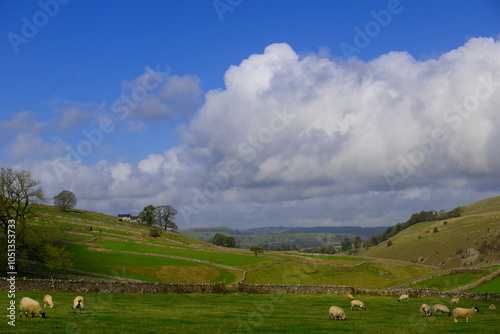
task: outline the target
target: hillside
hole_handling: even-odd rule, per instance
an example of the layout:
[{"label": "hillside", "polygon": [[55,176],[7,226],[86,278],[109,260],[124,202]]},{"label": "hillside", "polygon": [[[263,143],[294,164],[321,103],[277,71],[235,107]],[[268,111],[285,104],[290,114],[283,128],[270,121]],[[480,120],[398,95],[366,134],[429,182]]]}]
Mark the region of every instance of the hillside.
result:
[{"label": "hillside", "polygon": [[[467,266],[486,266],[499,260],[500,248],[500,196],[487,199],[465,206],[462,215],[456,218],[418,223],[398,233],[387,241],[366,250],[361,250],[357,255],[394,259],[435,266],[443,268],[453,268]],[[388,242],[393,244],[388,246]]]},{"label": "hillside", "polygon": [[[39,277],[70,278],[81,276],[110,279],[158,282],[195,283],[224,282],[228,284],[239,282],[246,278],[247,283],[355,285],[360,288],[387,288],[435,273],[442,268],[460,267],[466,265],[482,265],[489,268],[498,257],[498,250],[493,249],[498,243],[500,231],[498,202],[500,197],[465,206],[464,216],[448,220],[446,224],[442,221],[427,222],[414,225],[391,238],[392,246],[388,247],[386,243],[361,251],[354,257],[343,254],[327,255],[268,251],[257,256],[245,249],[230,249],[216,246],[177,232],[163,231],[157,239],[150,236],[150,228],[142,224],[119,221],[116,217],[82,210],[63,212],[51,206],[41,206],[37,209],[40,218],[29,222],[60,233],[60,242],[64,245],[72,264],[64,268],[54,268],[41,263],[20,261],[20,277]],[[232,232],[236,236],[250,232],[218,227],[218,233]],[[296,233],[263,233],[264,237],[301,235]],[[307,233],[312,240],[323,241],[320,233]],[[498,290],[498,279],[490,282],[489,292]],[[463,280],[447,285],[449,289],[459,285]],[[282,232],[293,230],[289,228],[282,228]],[[434,233],[435,226],[439,232]],[[476,258],[474,252],[480,253]]]}]

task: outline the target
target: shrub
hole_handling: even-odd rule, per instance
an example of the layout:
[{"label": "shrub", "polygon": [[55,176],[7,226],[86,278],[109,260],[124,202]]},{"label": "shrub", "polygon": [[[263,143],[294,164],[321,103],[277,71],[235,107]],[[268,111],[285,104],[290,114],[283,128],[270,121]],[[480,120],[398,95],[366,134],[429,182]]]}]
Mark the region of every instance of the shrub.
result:
[{"label": "shrub", "polygon": [[151,228],[153,229],[150,229],[149,234],[151,237],[156,238],[160,236],[160,235],[159,231],[155,228]]},{"label": "shrub", "polygon": [[443,225],[447,225],[447,223],[449,222],[445,221],[444,220]]},{"label": "shrub", "polygon": [[439,231],[437,227],[435,227],[433,231],[435,233],[437,233]]},{"label": "shrub", "polygon": [[388,247],[392,245],[392,241],[390,239],[387,243],[387,245]]}]

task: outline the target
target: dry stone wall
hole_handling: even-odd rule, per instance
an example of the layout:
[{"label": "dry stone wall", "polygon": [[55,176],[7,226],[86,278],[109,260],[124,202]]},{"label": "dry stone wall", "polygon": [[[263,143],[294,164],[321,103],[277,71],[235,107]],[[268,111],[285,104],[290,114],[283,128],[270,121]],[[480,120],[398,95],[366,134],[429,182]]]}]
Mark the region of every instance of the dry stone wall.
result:
[{"label": "dry stone wall", "polygon": [[448,275],[461,274],[491,274],[491,269],[476,269],[474,268],[470,269],[464,268],[462,269],[451,269],[442,271],[425,276],[393,287],[390,289],[398,289],[413,285],[427,280],[439,277]]},{"label": "dry stone wall", "polygon": [[[197,284],[139,282],[129,282],[95,279],[52,280],[46,279],[17,279],[16,284],[16,290],[23,291],[48,291],[81,292],[120,293],[179,293],[220,294],[231,292],[236,292],[252,294],[328,294],[343,295],[347,294],[392,297],[397,298],[401,293],[406,293],[412,298],[430,297],[445,298],[455,297],[473,299],[493,299],[500,300],[500,294],[471,293],[463,292],[440,292],[435,289],[362,289],[345,286],[319,285],[291,285],[269,284],[252,284],[238,283],[234,286],[229,288],[222,282]],[[10,284],[6,278],[1,278],[0,283],[0,290],[9,290]]]}]

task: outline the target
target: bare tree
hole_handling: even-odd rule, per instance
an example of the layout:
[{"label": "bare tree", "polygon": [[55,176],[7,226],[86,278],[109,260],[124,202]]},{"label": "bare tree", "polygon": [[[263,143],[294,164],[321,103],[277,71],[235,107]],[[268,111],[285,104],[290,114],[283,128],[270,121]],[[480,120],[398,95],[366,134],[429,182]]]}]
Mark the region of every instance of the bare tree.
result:
[{"label": "bare tree", "polygon": [[170,205],[165,205],[163,206],[159,206],[155,208],[155,211],[156,221],[158,225],[166,230],[169,228],[173,230],[175,230],[179,227],[174,223],[175,216],[178,214],[177,210]]},{"label": "bare tree", "polygon": [[64,211],[66,211],[66,209],[70,209],[76,206],[77,202],[76,196],[73,192],[66,190],[64,190],[56,196],[53,197],[54,201],[54,205],[58,207]]},{"label": "bare tree", "polygon": [[6,234],[9,220],[15,221],[19,229],[17,233],[18,237],[23,234],[26,224],[26,220],[36,216],[33,210],[34,206],[45,202],[43,191],[39,186],[39,182],[33,178],[31,172],[26,170],[15,171],[11,168],[6,168],[2,167],[0,173],[0,224]]}]

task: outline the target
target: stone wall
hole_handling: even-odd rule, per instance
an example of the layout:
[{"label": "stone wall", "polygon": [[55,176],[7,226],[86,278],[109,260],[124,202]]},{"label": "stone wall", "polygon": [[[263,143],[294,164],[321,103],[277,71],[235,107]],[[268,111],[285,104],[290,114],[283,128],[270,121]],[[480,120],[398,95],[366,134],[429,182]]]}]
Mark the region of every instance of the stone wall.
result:
[{"label": "stone wall", "polygon": [[[86,278],[86,279],[55,280],[45,279],[16,279],[16,290],[23,291],[49,291],[82,292],[121,293],[186,293],[219,294],[230,292],[236,292],[252,294],[327,294],[344,295],[348,293],[355,295],[382,296],[398,298],[404,292],[412,298],[448,298],[455,297],[471,299],[493,299],[500,300],[500,294],[469,293],[452,291],[446,292],[440,292],[435,289],[362,289],[345,286],[319,285],[294,285],[272,284],[253,284],[239,283],[227,288],[223,282],[198,284],[168,283],[138,282],[128,282]],[[10,284],[6,278],[0,278],[0,290],[9,290]]]},{"label": "stone wall", "polygon": [[500,294],[467,293],[465,292],[440,292],[436,289],[421,288],[419,289],[363,289],[346,286],[316,285],[293,285],[267,284],[252,284],[238,283],[237,288],[240,292],[252,294],[337,294],[344,295],[348,293],[355,295],[381,296],[398,298],[403,293],[408,294],[410,298],[449,298],[454,297],[474,299],[500,299]]},{"label": "stone wall", "polygon": [[449,292],[463,292],[476,288],[476,287],[485,283],[495,278],[496,277],[500,276],[500,270],[497,270],[497,271],[490,274],[484,277],[479,280],[465,286],[455,289]]},{"label": "stone wall", "polygon": [[[55,280],[43,279],[18,279],[16,282],[16,290],[23,291],[52,291],[75,292],[90,292],[113,293],[191,293],[214,294],[226,293],[226,288],[224,282],[194,284],[172,283],[134,282],[127,282],[96,279]],[[6,290],[10,285],[6,278],[0,279],[0,289]]]},{"label": "stone wall", "polygon": [[491,269],[480,269],[472,268],[470,269],[464,268],[460,269],[451,269],[442,271],[428,275],[424,277],[418,278],[409,282],[404,283],[393,287],[390,289],[398,289],[413,285],[424,281],[438,277],[449,275],[460,274],[491,274]]}]

